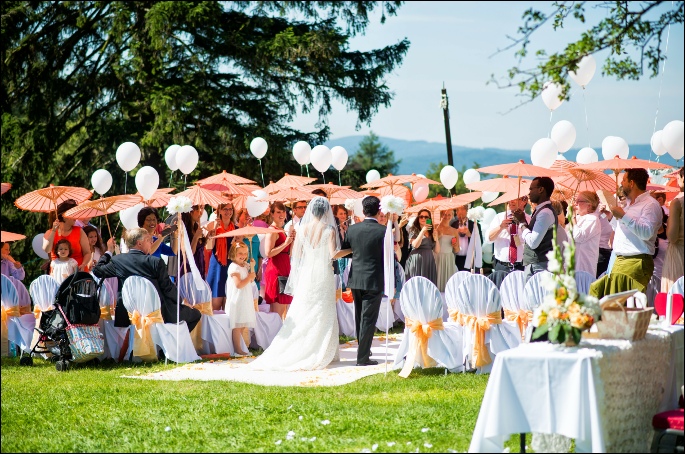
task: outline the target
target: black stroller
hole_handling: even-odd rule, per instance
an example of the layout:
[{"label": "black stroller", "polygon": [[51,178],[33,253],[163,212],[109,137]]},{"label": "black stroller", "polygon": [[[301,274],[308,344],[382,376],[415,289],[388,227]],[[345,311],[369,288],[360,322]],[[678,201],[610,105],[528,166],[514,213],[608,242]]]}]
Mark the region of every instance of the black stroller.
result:
[{"label": "black stroller", "polygon": [[[96,325],[100,317],[99,294],[103,280],[98,283],[90,273],[78,271],[65,279],[59,288],[54,301],[55,309],[43,312],[40,319],[39,326],[35,328],[39,335],[39,339],[30,353],[49,353],[53,355],[51,359],[56,361],[56,371],[66,371],[69,366],[69,362],[73,360],[69,340],[66,329],[68,325],[64,317],[65,314],[69,323],[76,325]],[[22,358],[22,364],[32,364],[32,360],[29,356],[28,361]]]}]

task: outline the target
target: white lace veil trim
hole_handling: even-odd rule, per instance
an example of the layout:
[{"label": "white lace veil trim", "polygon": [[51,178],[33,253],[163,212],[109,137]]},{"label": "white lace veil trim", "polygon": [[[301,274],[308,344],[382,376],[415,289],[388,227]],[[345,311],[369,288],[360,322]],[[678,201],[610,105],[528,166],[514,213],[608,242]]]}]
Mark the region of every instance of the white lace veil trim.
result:
[{"label": "white lace veil trim", "polygon": [[[337,233],[337,225],[329,201],[324,197],[318,196],[311,200],[308,205],[305,213],[298,224],[296,236],[290,251],[291,261],[291,269],[288,281],[286,286],[285,293],[293,295],[296,288],[300,273],[303,268],[305,257],[305,247],[310,246],[314,248],[319,247],[322,240],[328,240],[329,236],[324,233],[330,229],[334,244],[332,252],[330,246],[321,248],[321,253],[325,255],[325,262],[332,260],[331,252],[335,253],[340,250],[340,239]],[[305,279],[309,276],[303,276]]]}]

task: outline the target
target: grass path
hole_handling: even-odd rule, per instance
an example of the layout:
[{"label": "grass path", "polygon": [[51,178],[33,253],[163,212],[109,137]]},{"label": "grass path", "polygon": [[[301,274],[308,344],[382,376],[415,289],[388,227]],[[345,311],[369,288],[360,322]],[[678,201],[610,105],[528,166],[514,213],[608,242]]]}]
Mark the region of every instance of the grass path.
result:
[{"label": "grass path", "polygon": [[[223,381],[202,382],[190,381],[173,382],[127,379],[120,376],[162,371],[175,366],[159,364],[80,366],[66,373],[58,373],[52,363],[34,359],[34,367],[19,367],[17,358],[2,358],[1,369],[2,401],[1,452],[68,452],[81,451],[104,452],[227,452],[359,452],[377,445],[377,452],[463,452],[468,449],[488,377],[474,374],[445,374],[443,369],[415,370],[408,379],[400,379],[396,372],[371,376],[344,386],[307,388],[287,387],[267,387]],[[507,445],[513,453],[519,448],[512,438]]]}]

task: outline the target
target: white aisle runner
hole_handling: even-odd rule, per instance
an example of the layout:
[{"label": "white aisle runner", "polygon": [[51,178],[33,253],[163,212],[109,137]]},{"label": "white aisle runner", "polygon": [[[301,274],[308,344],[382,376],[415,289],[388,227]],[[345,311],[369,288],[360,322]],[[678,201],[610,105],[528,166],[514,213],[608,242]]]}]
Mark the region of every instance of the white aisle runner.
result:
[{"label": "white aisle runner", "polygon": [[[255,357],[250,357],[199,363],[186,364],[167,371],[151,373],[146,375],[124,376],[126,378],[132,378],[154,380],[199,380],[203,381],[214,380],[234,381],[269,386],[337,386],[353,382],[363,377],[386,372],[385,336],[378,336],[373,339],[371,359],[378,361],[379,365],[360,367],[356,366],[357,342],[353,341],[340,345],[340,361],[331,363],[327,368],[321,370],[285,372],[277,371],[255,371],[245,370],[244,365],[252,361]],[[397,374],[391,367],[402,338],[402,333],[390,335],[388,339],[388,373]]]}]

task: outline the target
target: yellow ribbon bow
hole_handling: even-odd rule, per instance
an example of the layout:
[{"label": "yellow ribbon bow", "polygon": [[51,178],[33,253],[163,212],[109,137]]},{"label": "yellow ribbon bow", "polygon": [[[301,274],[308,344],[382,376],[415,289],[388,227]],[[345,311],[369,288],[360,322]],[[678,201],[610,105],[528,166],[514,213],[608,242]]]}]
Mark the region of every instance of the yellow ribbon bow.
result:
[{"label": "yellow ribbon bow", "polygon": [[31,313],[30,305],[25,305],[27,306],[19,306],[20,315],[26,315]]},{"label": "yellow ribbon bow", "polygon": [[[190,333],[190,336],[193,343],[194,347],[198,352],[202,350],[203,345],[203,341],[201,337],[202,327],[202,317],[198,322],[194,328]],[[193,308],[199,310],[202,315],[213,316],[213,308],[211,302],[205,302],[203,303],[198,303],[194,305],[187,304],[188,306]]]},{"label": "yellow ribbon bow", "polygon": [[528,325],[532,320],[533,316],[533,311],[520,309],[517,311],[512,310],[504,309],[505,320],[516,322],[519,328],[521,334],[521,338],[524,339],[526,330]]},{"label": "yellow ribbon bow", "polygon": [[8,327],[7,323],[9,317],[18,317],[21,315],[19,306],[14,306],[7,308],[3,306],[1,308],[1,317],[0,338],[2,354],[3,356],[7,356],[9,350],[8,335]]},{"label": "yellow ribbon bow", "polygon": [[133,355],[139,357],[144,361],[157,361],[157,352],[151,336],[150,328],[153,323],[164,323],[160,310],[153,311],[143,317],[138,310],[134,310],[134,313],[128,313],[130,321],[135,327],[133,350]]},{"label": "yellow ribbon bow", "polygon": [[472,352],[472,363],[473,367],[482,367],[491,363],[492,361],[485,343],[485,335],[492,325],[502,323],[501,313],[499,310],[483,317],[479,317],[471,315],[463,315],[464,321],[463,326],[467,327],[473,331],[475,339]]},{"label": "yellow ribbon bow", "polygon": [[428,343],[428,339],[432,336],[432,332],[436,330],[444,330],[442,318],[439,318],[425,323],[405,317],[405,328],[408,328],[414,335],[413,340],[404,364],[399,376],[406,379],[410,374],[417,360],[422,367],[432,367],[436,365],[435,360],[429,356],[427,351]]}]

